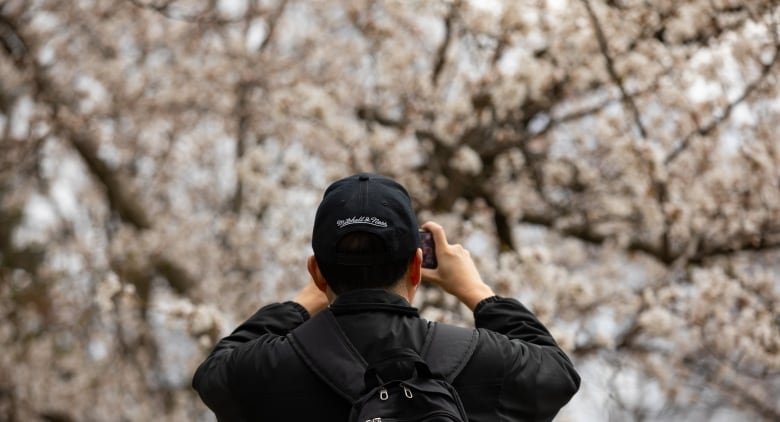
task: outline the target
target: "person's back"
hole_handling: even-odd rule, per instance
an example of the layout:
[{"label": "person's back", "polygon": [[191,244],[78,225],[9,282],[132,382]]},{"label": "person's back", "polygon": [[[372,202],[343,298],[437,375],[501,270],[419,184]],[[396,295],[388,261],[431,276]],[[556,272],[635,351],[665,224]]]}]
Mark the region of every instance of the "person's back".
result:
[{"label": "person's back", "polygon": [[473,352],[452,382],[470,421],[550,420],[579,388],[579,377],[571,363],[542,324],[518,300],[496,297],[488,285],[483,283],[467,251],[458,245],[450,245],[441,226],[430,222],[421,227],[433,233],[438,263],[437,269],[423,269],[416,220],[406,191],[393,181],[376,175],[359,174],[336,182],[326,191],[315,220],[312,244],[315,253],[307,262],[314,282],[303,289],[293,301],[267,305],[220,342],[194,375],[193,386],[220,420],[309,420],[346,421],[353,405],[313,371],[291,344],[290,333],[314,315],[329,306],[343,332],[366,362],[378,362],[391,350],[410,349],[420,353],[431,323],[420,318],[416,310],[410,304],[422,279],[440,286],[474,311],[477,339]]}]

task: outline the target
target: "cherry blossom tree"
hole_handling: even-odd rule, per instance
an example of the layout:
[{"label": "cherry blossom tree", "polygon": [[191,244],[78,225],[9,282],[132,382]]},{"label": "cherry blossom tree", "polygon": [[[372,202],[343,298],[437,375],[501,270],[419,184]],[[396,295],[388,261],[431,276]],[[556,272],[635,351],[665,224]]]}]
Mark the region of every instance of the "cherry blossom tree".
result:
[{"label": "cherry blossom tree", "polygon": [[[422,222],[432,218],[446,226],[449,237],[471,249],[483,274],[500,294],[521,299],[547,324],[583,374],[583,389],[561,413],[559,420],[780,420],[780,156],[779,131],[780,9],[774,1],[699,0],[329,1],[263,0],[7,0],[0,3],[0,329],[0,420],[213,420],[189,385],[191,373],[216,341],[265,302],[289,299],[306,283],[311,224],[322,191],[332,180],[360,170],[384,173],[407,185]],[[471,324],[466,308],[426,285],[415,303],[426,318]]]}]

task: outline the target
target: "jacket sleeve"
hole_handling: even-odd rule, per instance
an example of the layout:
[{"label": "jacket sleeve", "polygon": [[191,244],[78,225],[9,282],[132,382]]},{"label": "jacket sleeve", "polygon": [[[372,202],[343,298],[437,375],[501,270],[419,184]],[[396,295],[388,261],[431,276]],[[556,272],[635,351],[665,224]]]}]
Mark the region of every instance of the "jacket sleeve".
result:
[{"label": "jacket sleeve", "polygon": [[513,416],[507,420],[551,420],[579,389],[580,377],[569,358],[560,348],[544,325],[523,305],[515,299],[495,297],[482,300],[474,310],[475,326],[480,329],[483,346],[497,354],[503,363],[503,380],[500,389],[498,404],[501,408],[501,413]]},{"label": "jacket sleeve", "polygon": [[273,303],[262,308],[238,327],[228,336],[220,340],[207,358],[197,369],[194,375],[192,385],[203,401],[216,415],[219,421],[243,421],[244,419],[240,412],[241,407],[235,389],[237,380],[232,379],[231,374],[241,374],[247,364],[242,358],[247,350],[257,343],[269,338],[283,336],[309,318],[308,312],[296,302]]}]

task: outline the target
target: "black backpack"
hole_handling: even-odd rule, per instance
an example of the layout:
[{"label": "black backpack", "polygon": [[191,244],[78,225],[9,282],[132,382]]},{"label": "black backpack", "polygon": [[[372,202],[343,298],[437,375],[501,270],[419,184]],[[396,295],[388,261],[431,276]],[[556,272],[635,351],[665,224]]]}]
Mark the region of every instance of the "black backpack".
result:
[{"label": "black backpack", "polygon": [[361,422],[467,422],[468,418],[457,393],[451,383],[469,360],[477,343],[478,330],[463,328],[431,322],[420,354],[409,348],[389,350],[376,362],[368,364],[344,334],[332,312],[328,308],[292,331],[288,337],[293,347],[305,363],[329,386],[353,405],[348,421]]}]

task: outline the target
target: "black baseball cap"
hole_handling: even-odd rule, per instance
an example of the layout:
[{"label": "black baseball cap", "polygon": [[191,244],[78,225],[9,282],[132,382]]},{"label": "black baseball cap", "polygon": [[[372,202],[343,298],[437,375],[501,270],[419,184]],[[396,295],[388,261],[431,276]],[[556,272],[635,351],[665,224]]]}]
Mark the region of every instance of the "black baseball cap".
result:
[{"label": "black baseball cap", "polygon": [[[339,180],[331,184],[326,190],[315,217],[312,239],[312,245],[316,259],[321,262],[352,266],[359,266],[383,264],[409,259],[419,246],[419,238],[418,225],[408,192],[402,185],[384,176],[370,173],[360,173]],[[380,237],[385,245],[385,252],[373,255],[337,253],[336,246],[344,235],[357,231],[369,233]]]}]

